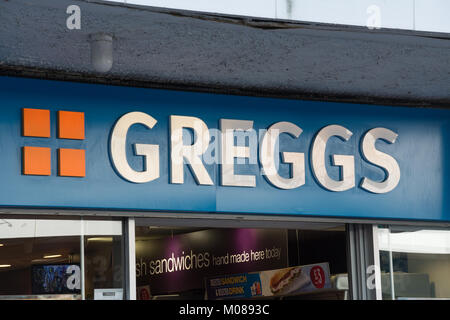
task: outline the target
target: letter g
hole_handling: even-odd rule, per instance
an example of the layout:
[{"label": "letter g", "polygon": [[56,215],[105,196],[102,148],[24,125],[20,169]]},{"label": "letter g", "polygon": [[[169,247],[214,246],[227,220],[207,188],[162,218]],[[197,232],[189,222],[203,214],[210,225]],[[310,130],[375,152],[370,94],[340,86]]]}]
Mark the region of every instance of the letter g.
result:
[{"label": "letter g", "polygon": [[147,114],[140,112],[131,112],[122,116],[116,123],[113,129],[110,140],[110,152],[113,164],[117,172],[125,179],[131,182],[138,183],[145,183],[156,179],[160,176],[159,159],[159,145],[141,144],[134,144],[134,151],[135,155],[144,156],[144,171],[136,171],[129,166],[126,155],[126,141],[127,133],[130,127],[135,124],[141,124],[151,129],[157,122],[154,118]]}]

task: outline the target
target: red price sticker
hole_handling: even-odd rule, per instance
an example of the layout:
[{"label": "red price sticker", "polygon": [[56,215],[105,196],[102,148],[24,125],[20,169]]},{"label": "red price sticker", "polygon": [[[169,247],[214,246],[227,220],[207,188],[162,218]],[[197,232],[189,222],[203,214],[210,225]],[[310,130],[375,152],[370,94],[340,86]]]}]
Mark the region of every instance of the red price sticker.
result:
[{"label": "red price sticker", "polygon": [[323,269],[319,266],[314,266],[310,271],[310,277],[313,284],[316,288],[323,288],[325,284],[325,273]]}]

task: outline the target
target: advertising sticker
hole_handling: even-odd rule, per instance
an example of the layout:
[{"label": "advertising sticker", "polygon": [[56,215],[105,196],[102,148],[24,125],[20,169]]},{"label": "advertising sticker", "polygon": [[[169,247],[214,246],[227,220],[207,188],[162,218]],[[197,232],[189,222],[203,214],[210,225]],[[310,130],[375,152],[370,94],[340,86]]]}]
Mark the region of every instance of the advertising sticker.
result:
[{"label": "advertising sticker", "polygon": [[331,288],[329,265],[328,263],[315,264],[249,273],[237,274],[225,276],[211,277],[205,279],[206,283],[207,299],[249,298],[261,296],[277,296],[300,293],[301,292],[309,292],[321,289]]}]

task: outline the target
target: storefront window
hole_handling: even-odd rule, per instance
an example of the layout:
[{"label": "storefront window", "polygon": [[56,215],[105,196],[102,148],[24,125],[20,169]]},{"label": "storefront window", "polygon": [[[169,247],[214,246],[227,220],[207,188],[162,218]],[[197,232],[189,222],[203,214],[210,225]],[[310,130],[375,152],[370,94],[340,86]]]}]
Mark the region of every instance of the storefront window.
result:
[{"label": "storefront window", "polygon": [[54,219],[50,218],[18,217],[5,216],[0,218],[0,299],[62,299],[66,300],[123,298],[123,274],[124,252],[121,221],[103,220],[85,220],[78,218],[62,218]]},{"label": "storefront window", "polygon": [[450,298],[450,230],[446,230],[391,226],[378,228],[378,239],[380,255],[382,299],[423,299]]},{"label": "storefront window", "polygon": [[346,233],[344,225],[325,226],[310,224],[301,230],[272,229],[228,228],[157,227],[140,222],[137,218],[136,223],[136,274],[137,298],[142,300],[179,299],[198,299],[202,300],[266,298],[271,299],[346,299],[348,295],[348,284],[346,250]]}]

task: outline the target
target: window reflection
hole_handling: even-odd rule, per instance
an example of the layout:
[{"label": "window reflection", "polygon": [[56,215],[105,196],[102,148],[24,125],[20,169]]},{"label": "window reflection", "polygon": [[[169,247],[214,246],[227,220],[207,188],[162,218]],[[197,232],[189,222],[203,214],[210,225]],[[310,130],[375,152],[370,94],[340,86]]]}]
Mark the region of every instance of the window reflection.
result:
[{"label": "window reflection", "polygon": [[107,289],[123,299],[123,273],[124,253],[121,221],[64,219],[11,218],[7,217],[0,219],[0,299],[89,299],[102,298],[102,290]]},{"label": "window reflection", "polygon": [[95,290],[101,289],[122,288],[123,278],[122,265],[123,257],[122,236],[113,236],[111,237],[88,237],[85,242],[85,255],[86,277],[86,299],[95,299]]},{"label": "window reflection", "polygon": [[436,298],[450,298],[450,230],[430,230],[405,227],[378,228],[378,239],[380,254],[381,282],[382,287],[383,299]]}]

